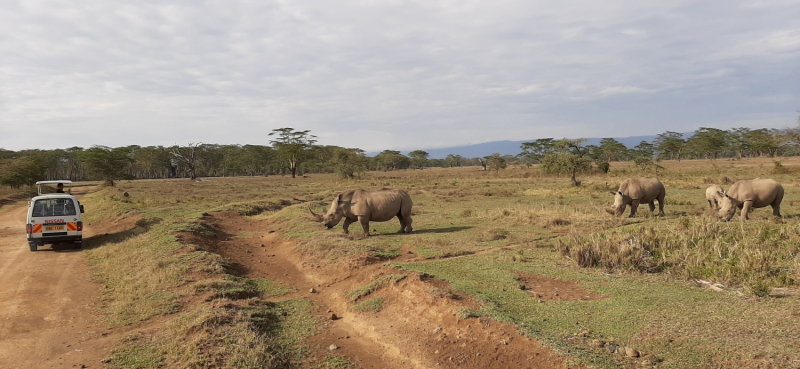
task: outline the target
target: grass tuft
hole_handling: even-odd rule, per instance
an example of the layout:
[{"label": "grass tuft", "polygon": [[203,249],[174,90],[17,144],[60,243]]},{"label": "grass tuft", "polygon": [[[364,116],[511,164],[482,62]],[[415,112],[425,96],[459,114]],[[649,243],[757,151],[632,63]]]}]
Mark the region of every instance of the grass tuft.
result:
[{"label": "grass tuft", "polygon": [[375,313],[380,312],[383,308],[383,304],[384,298],[380,297],[373,297],[365,300],[350,307],[349,310],[351,311],[363,313],[367,312],[371,312]]},{"label": "grass tuft", "polygon": [[356,301],[363,297],[364,297],[385,286],[401,280],[407,277],[406,275],[400,274],[391,274],[380,277],[372,282],[368,284],[358,288],[348,291],[345,295],[346,298],[351,301]]}]

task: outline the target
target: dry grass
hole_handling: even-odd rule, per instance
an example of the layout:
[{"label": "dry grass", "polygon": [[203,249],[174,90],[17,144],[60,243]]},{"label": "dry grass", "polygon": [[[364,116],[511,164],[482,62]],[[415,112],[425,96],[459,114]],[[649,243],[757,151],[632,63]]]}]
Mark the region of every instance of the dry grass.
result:
[{"label": "dry grass", "polygon": [[[609,174],[591,173],[580,176],[581,187],[571,187],[567,178],[542,174],[536,166],[515,168],[489,174],[476,168],[428,169],[420,171],[370,172],[355,180],[341,180],[330,174],[295,180],[280,177],[210,179],[201,183],[178,180],[120,182],[117,189],[103,189],[85,199],[88,222],[141,214],[163,221],[97,246],[89,252],[97,278],[108,286],[104,311],[108,320],[121,325],[163,315],[173,326],[158,336],[137,337],[119,351],[117,363],[143,363],[119,367],[254,367],[276,365],[297,354],[299,347],[280,337],[302,336],[285,330],[290,318],[302,321],[309,316],[298,307],[281,320],[282,328],[270,331],[253,328],[261,313],[289,311],[278,305],[250,305],[268,291],[228,277],[217,256],[199,252],[181,254],[171,232],[193,225],[203,212],[219,209],[235,209],[270,221],[281,236],[295,238],[305,259],[346,265],[344,261],[377,262],[399,257],[401,248],[409,247],[428,261],[402,266],[447,280],[458,294],[473,296],[484,305],[476,313],[511,322],[527,333],[599,367],[632,366],[624,359],[565,340],[579,325],[647,349],[664,358],[661,367],[767,366],[800,360],[794,321],[778,322],[775,317],[797,314],[796,296],[781,299],[740,297],[687,287],[686,279],[700,278],[724,283],[751,296],[762,296],[774,286],[796,287],[800,218],[790,205],[800,201],[800,180],[791,174],[800,167],[800,158],[782,158],[787,174],[774,174],[775,163],[767,159],[665,162],[658,178],[667,186],[667,217],[656,218],[642,206],[634,219],[610,217],[603,210],[613,201],[610,195],[626,177],[643,175],[629,163],[612,163]],[[398,222],[372,223],[374,237],[362,238],[360,227],[351,227],[351,235],[325,230],[309,218],[306,200],[318,208],[326,207],[337,192],[352,188],[377,189],[385,187],[407,189],[414,199],[414,234],[397,236]],[[737,179],[773,177],[786,187],[784,219],[773,220],[769,210],[756,210],[750,222],[721,223],[705,214],[704,190],[710,182],[727,186]],[[580,282],[609,298],[594,302],[537,304],[519,290],[510,269]],[[385,284],[375,281],[351,292],[357,301]],[[210,298],[209,302],[188,307],[177,302]],[[143,260],[134,269],[128,260]],[[123,199],[121,190],[132,195]]]}]

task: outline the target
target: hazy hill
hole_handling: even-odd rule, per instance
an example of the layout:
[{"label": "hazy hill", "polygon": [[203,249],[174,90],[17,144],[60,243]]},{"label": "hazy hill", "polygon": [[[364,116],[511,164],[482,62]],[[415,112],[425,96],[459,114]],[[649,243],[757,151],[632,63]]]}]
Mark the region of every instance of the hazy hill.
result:
[{"label": "hazy hill", "polygon": [[[534,141],[535,139],[515,141],[496,141],[476,144],[433,149],[422,149],[430,154],[430,158],[438,159],[445,158],[448,154],[460,155],[468,158],[481,157],[497,153],[504,155],[515,155],[521,152],[520,147],[521,143]],[[657,135],[649,135],[646,136],[615,137],[616,140],[622,143],[630,149],[637,145],[642,141],[652,142]],[[585,145],[598,145],[602,138],[589,138]],[[684,133],[684,138],[691,136],[691,133]],[[378,153],[368,153],[368,156],[373,156]],[[403,151],[402,154],[408,154],[409,151]]]}]

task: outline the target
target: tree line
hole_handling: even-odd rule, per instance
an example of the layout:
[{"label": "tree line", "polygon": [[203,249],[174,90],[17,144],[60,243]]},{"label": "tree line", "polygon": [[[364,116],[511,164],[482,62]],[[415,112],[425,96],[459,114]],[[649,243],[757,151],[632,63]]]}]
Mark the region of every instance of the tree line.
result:
[{"label": "tree line", "polygon": [[17,188],[43,180],[62,179],[77,180],[102,180],[113,185],[114,180],[246,176],[289,175],[293,177],[307,173],[336,173],[345,178],[352,178],[370,170],[384,171],[438,167],[482,166],[484,170],[500,171],[510,164],[529,165],[539,163],[544,172],[570,174],[573,184],[579,184],[575,174],[592,169],[608,171],[610,161],[633,161],[643,169],[658,168],[658,160],[672,160],[729,157],[779,156],[798,155],[800,144],[800,127],[782,130],[738,128],[727,130],[702,127],[685,139],[682,133],[668,131],[658,135],[653,142],[643,141],[630,149],[613,138],[603,138],[598,145],[584,145],[585,139],[576,140],[545,138],[523,143],[520,154],[514,156],[495,154],[484,157],[468,158],[452,154],[443,159],[431,159],[426,151],[416,150],[404,155],[399,151],[385,150],[372,157],[366,157],[364,150],[330,145],[316,145],[316,138],[309,130],[301,131],[290,128],[274,129],[270,135],[270,145],[223,145],[200,143],[170,146],[131,146],[119,147],[93,146],[89,148],[73,147],[65,149],[12,151],[0,149],[0,184]]}]

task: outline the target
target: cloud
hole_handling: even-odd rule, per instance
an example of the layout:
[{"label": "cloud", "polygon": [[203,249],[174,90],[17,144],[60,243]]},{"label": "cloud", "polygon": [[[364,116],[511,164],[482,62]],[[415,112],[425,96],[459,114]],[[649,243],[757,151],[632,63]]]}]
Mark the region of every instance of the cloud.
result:
[{"label": "cloud", "polygon": [[[538,1],[461,2],[389,1],[292,2],[278,1],[167,1],[113,2],[91,1],[5,2],[0,24],[0,146],[10,149],[105,145],[142,145],[199,142],[266,144],[270,130],[285,126],[312,130],[323,143],[374,150],[436,147],[523,137],[635,135],[757,121],[765,126],[778,127],[794,124],[800,98],[800,38],[800,10],[790,2],[673,2],[665,3],[569,1],[557,3]],[[38,132],[59,132],[52,135],[30,135],[33,126]]]}]

